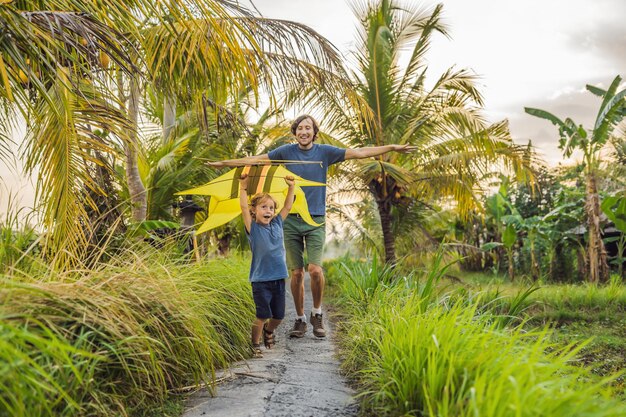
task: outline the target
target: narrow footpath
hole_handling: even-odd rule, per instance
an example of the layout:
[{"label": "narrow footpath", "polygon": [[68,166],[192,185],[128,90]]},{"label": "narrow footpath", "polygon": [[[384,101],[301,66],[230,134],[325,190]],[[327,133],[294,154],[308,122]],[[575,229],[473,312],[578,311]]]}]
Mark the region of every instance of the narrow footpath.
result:
[{"label": "narrow footpath", "polygon": [[[277,343],[270,351],[263,348],[264,357],[233,364],[230,369],[218,374],[218,381],[224,381],[217,385],[214,398],[206,389],[196,392],[189,398],[183,417],[350,417],[358,415],[358,406],[353,397],[354,391],[345,384],[345,380],[338,372],[339,363],[335,356],[333,340],[334,330],[328,321],[327,314],[324,315],[324,324],[327,331],[327,338],[316,338],[312,332],[312,326],[308,324],[306,335],[300,339],[288,337],[288,332],[292,326],[295,314],[292,298],[287,281],[286,310],[286,318],[276,331]],[[306,281],[305,314],[309,315],[311,307],[311,297],[307,273]]]}]

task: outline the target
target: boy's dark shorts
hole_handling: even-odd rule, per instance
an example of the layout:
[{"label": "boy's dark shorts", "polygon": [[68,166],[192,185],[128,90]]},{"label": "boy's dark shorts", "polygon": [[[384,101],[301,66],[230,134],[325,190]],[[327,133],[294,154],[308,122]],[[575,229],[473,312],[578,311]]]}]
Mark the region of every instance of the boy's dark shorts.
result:
[{"label": "boy's dark shorts", "polygon": [[256,317],[260,319],[268,319],[272,318],[278,320],[284,319],[285,313],[285,279],[281,279],[277,280],[257,282],[252,282],[252,289],[253,297],[256,308]]}]

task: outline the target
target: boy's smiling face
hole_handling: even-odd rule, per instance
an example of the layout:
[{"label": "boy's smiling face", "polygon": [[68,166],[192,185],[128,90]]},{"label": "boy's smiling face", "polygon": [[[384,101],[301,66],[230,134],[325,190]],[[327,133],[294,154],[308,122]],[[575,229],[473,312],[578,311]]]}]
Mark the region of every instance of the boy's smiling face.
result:
[{"label": "boy's smiling face", "polygon": [[275,214],[275,203],[271,198],[267,197],[258,202],[254,209],[255,219],[256,223],[264,225],[268,225],[271,221]]}]

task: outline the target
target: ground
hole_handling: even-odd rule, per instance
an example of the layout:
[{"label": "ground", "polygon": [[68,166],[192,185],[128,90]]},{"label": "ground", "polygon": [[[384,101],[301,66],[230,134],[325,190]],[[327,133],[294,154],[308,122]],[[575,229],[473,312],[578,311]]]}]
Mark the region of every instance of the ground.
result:
[{"label": "ground", "polygon": [[[316,338],[312,332],[312,327],[309,323],[306,336],[300,339],[290,339],[287,334],[296,315],[289,289],[285,300],[287,309],[285,320],[277,330],[277,344],[270,350],[264,350],[264,357],[234,364],[231,368],[220,373],[214,398],[205,388],[189,397],[183,417],[242,417],[246,416],[291,417],[342,417],[357,416],[359,407],[354,399],[354,391],[346,385],[346,381],[339,373],[339,362],[335,355],[334,330],[325,313],[324,321],[327,332],[327,338]],[[311,306],[311,298],[307,276],[305,284],[307,291],[305,299],[305,312],[308,316]]]}]

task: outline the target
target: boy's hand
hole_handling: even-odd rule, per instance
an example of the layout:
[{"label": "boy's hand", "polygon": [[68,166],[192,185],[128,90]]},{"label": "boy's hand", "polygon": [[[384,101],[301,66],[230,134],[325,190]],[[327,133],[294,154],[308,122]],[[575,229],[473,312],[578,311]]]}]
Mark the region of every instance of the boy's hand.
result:
[{"label": "boy's hand", "polygon": [[289,175],[286,175],[284,179],[288,186],[291,187],[295,185],[295,180],[293,176]]},{"label": "boy's hand", "polygon": [[239,177],[240,188],[247,190],[248,182],[248,174],[244,173],[245,174],[241,174],[240,179]]}]

